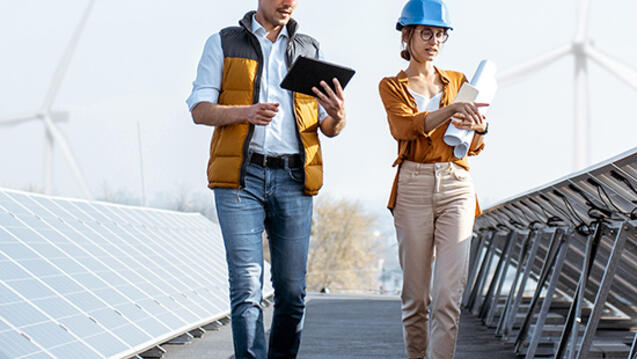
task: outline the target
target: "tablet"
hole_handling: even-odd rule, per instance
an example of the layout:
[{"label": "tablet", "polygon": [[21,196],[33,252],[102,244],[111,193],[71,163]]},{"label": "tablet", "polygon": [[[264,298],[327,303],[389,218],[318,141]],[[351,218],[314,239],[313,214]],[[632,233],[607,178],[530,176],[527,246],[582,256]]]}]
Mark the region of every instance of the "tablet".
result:
[{"label": "tablet", "polygon": [[299,56],[293,64],[291,68],[279,86],[285,89],[317,97],[312,90],[312,87],[316,87],[324,93],[324,89],[320,85],[320,81],[324,81],[334,90],[333,78],[337,78],[344,89],[355,73],[353,69],[348,68],[322,61],[306,57]]}]

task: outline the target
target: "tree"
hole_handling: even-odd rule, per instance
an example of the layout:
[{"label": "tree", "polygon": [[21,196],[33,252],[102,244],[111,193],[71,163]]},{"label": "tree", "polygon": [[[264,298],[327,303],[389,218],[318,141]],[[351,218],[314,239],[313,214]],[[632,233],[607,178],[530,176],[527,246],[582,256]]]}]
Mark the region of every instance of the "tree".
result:
[{"label": "tree", "polygon": [[321,291],[328,287],[330,291],[351,292],[360,292],[375,291],[378,287],[377,282],[379,273],[376,267],[378,255],[374,248],[378,237],[374,232],[375,216],[365,214],[360,204],[343,199],[336,201],[328,197],[321,197],[315,202],[313,222],[309,251],[307,283],[308,291]]}]

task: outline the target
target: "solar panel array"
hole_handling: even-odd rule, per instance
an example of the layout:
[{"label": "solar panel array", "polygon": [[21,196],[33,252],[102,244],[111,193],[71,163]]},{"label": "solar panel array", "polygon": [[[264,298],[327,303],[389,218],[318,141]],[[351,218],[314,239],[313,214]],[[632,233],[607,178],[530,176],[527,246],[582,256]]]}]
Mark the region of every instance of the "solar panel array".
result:
[{"label": "solar panel array", "polygon": [[[484,319],[485,323],[496,328],[496,333],[505,339],[513,339],[518,353],[533,357],[537,352],[540,341],[551,347],[556,358],[571,355],[581,358],[587,357],[593,349],[599,351],[600,346],[592,345],[594,337],[610,327],[615,331],[614,351],[629,351],[632,359],[637,351],[637,337],[634,333],[637,328],[637,147],[614,158],[562,179],[491,206],[476,221],[472,251],[469,283],[465,293],[464,304]],[[545,327],[550,312],[560,305],[561,300],[563,305],[559,333],[547,334]],[[524,304],[525,287],[534,280],[537,286],[532,296]]]},{"label": "solar panel array", "polygon": [[[128,358],[175,337],[219,319],[229,314],[227,271],[224,248],[218,225],[197,214],[190,214],[78,200],[64,199],[0,189],[0,359],[81,358]],[[264,296],[269,296],[274,292],[269,284],[264,288]],[[269,269],[266,263],[265,282],[269,283]]]}]

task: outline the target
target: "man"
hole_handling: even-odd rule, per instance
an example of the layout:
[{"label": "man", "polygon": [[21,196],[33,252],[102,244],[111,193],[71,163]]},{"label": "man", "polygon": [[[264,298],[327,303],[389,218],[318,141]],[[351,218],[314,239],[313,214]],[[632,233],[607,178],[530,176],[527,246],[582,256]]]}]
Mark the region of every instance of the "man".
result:
[{"label": "man", "polygon": [[[322,185],[322,159],[317,129],[329,137],[337,136],[345,124],[344,94],[341,85],[334,79],[334,92],[324,81],[320,85],[323,91],[313,88],[318,98],[284,90],[279,85],[295,59],[300,56],[320,58],[319,43],[311,37],[297,33],[297,23],[290,18],[297,4],[297,0],[259,0],[257,12],[248,12],[236,27],[226,28],[208,38],[198,69],[191,96],[187,100],[195,123],[214,127],[208,166],[209,187],[214,189],[216,207],[224,240],[229,273],[232,326],[235,358],[295,358],[298,352],[305,308],[305,276],[312,212],[312,196],[317,194]],[[274,311],[268,350],[266,348],[261,305],[263,280],[263,257],[261,240],[264,229],[268,235],[271,257],[271,271],[274,290]]]}]

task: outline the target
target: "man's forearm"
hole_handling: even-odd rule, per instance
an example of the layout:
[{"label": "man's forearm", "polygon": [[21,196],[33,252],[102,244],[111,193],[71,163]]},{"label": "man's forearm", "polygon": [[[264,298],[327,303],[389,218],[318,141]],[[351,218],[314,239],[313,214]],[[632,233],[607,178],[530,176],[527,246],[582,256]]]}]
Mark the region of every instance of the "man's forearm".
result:
[{"label": "man's forearm", "polygon": [[321,132],[328,137],[334,137],[338,135],[342,130],[345,126],[346,122],[345,118],[339,120],[334,118],[331,116],[326,116],[320,124]]},{"label": "man's forearm", "polygon": [[198,124],[212,126],[221,126],[233,124],[249,120],[247,115],[250,106],[234,106],[222,105],[205,102],[201,102],[194,107],[192,111],[192,116],[195,123]]}]

